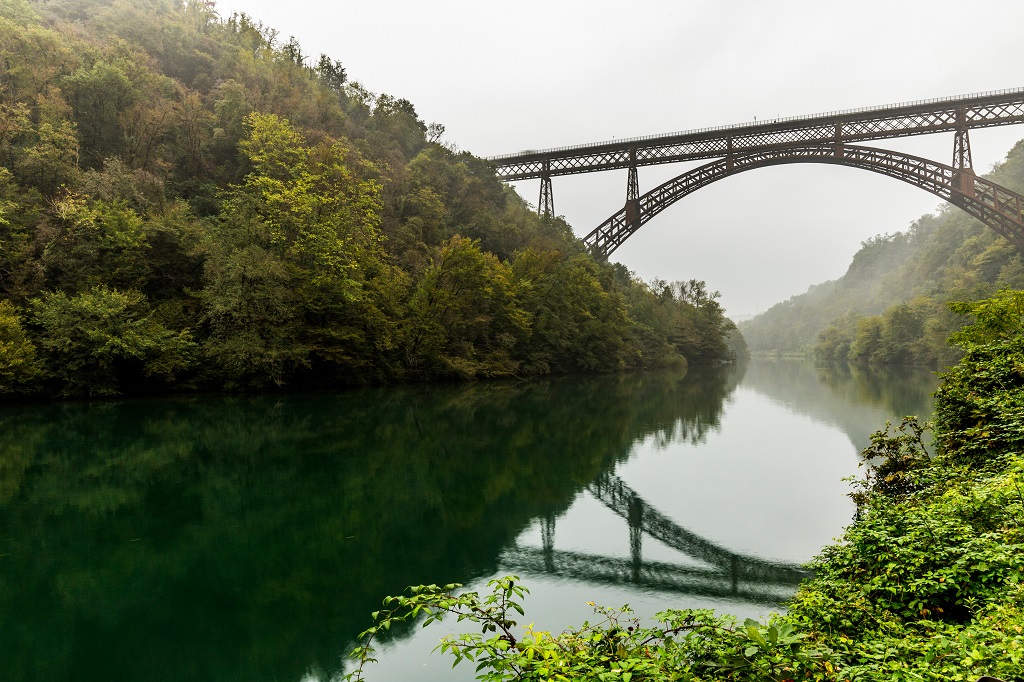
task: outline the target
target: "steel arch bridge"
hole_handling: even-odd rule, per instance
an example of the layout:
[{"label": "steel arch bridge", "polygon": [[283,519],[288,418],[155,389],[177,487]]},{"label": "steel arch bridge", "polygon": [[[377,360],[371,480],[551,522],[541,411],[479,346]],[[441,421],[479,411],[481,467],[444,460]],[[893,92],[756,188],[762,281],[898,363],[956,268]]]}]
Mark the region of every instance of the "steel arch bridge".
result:
[{"label": "steel arch bridge", "polygon": [[[924,189],[968,212],[1024,252],[1024,196],[976,175],[972,166],[969,129],[1024,123],[1024,88],[774,120],[768,122],[717,127],[685,132],[491,157],[498,177],[507,181],[540,178],[541,184],[538,212],[549,215],[554,213],[551,177],[623,168],[629,169],[625,205],[583,239],[595,254],[605,258],[649,220],[681,198],[713,182],[755,168],[794,163],[825,163],[860,168],[892,177]],[[884,149],[857,146],[850,143],[936,133],[954,132],[953,163],[949,165]],[[638,189],[637,167],[702,159],[718,159],[682,174],[640,197]]]}]

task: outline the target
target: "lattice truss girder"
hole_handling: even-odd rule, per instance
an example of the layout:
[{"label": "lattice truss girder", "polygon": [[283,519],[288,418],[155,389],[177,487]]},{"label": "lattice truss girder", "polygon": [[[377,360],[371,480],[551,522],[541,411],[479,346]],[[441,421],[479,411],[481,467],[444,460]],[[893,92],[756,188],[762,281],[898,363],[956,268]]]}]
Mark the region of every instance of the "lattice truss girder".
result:
[{"label": "lattice truss girder", "polygon": [[960,207],[1024,250],[1024,197],[983,178],[971,175],[965,189],[960,183],[961,170],[925,159],[880,149],[853,146],[835,147],[817,146],[764,150],[715,161],[683,174],[645,194],[638,201],[639,210],[628,216],[625,209],[619,211],[585,237],[583,241],[596,254],[607,257],[641,226],[679,199],[715,181],[746,170],[772,165],[807,162],[837,164],[861,168],[888,175],[922,188]]},{"label": "lattice truss girder", "polygon": [[[544,152],[529,152],[492,159],[498,177],[508,181],[538,178],[547,170],[550,176],[585,173],[629,167],[632,162],[638,165],[651,165],[721,157],[728,154],[749,153],[782,147],[849,143],[951,131],[961,128],[980,128],[1024,122],[1024,97],[1019,94],[1004,101],[967,104],[958,100],[945,101],[919,110],[904,108],[863,111],[856,114],[716,129],[694,133],[651,138],[640,141],[626,141],[618,145],[587,145]],[[630,160],[630,148],[635,151],[635,162]]]}]

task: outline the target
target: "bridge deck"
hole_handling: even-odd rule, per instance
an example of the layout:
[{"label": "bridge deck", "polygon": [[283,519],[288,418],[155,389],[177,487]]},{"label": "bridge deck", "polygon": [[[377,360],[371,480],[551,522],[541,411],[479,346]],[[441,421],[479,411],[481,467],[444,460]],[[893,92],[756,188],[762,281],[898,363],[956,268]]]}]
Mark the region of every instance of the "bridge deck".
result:
[{"label": "bridge deck", "polygon": [[717,158],[739,153],[747,153],[795,145],[849,144],[864,141],[1024,123],[1024,87],[1008,90],[771,120],[764,122],[749,123],[542,150],[534,150],[488,158],[495,166],[499,178],[510,181],[686,161]]}]

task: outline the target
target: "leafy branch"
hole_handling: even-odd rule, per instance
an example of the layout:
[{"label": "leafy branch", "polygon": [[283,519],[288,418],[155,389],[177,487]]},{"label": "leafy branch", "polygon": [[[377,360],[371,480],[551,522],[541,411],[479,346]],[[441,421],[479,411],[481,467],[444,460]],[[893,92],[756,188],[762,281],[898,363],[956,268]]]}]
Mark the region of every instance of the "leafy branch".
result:
[{"label": "leafy branch", "polygon": [[366,663],[373,662],[373,643],[382,630],[425,614],[424,627],[449,616],[478,624],[481,632],[446,636],[436,649],[453,655],[455,666],[467,660],[476,664],[477,679],[493,682],[509,680],[589,680],[634,682],[670,680],[694,681],[725,673],[733,680],[781,680],[817,676],[834,671],[830,650],[806,645],[807,634],[797,633],[789,623],[763,625],[749,619],[739,628],[730,617],[719,617],[709,610],[667,610],[656,615],[658,625],[644,628],[627,605],[617,609],[591,605],[601,618],[556,635],[527,626],[519,639],[512,633],[517,624],[509,613],[524,614],[521,601],[528,592],[513,575],[490,581],[491,593],[482,597],[476,592],[454,594],[461,585],[411,587],[409,596],[389,597],[384,601],[387,608],[372,614],[376,624],[359,635],[363,643],[349,655],[358,662],[357,668],[345,678],[350,682],[363,682]]}]

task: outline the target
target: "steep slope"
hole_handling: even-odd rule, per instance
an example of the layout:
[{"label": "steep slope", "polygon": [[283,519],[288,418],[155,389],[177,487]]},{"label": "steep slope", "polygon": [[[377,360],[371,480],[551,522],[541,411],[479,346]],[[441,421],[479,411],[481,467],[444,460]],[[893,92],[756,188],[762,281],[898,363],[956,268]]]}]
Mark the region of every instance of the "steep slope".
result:
[{"label": "steep slope", "polygon": [[256,390],[379,382],[603,371],[726,357],[728,322],[702,282],[645,285],[623,269],[593,260],[563,220],[541,217],[496,177],[488,163],[445,142],[443,125],[421,121],[411,101],[368,91],[350,78],[342,64],[326,55],[311,57],[297,42],[245,15],[219,17],[213,3],[195,0],[4,0],[0,10],[0,392],[80,396],[208,389]]},{"label": "steep slope", "polygon": [[[816,350],[822,359],[852,359],[861,361],[938,363],[953,359],[944,338],[961,323],[958,317],[948,312],[944,302],[955,299],[974,300],[1002,288],[1024,287],[1024,260],[1014,247],[983,224],[948,204],[933,215],[925,215],[904,231],[879,235],[862,243],[843,278],[813,286],[808,291],[776,305],[764,313],[739,325],[754,353],[809,353]],[[1022,140],[987,177],[1017,192],[1024,191],[1024,144]]]}]

